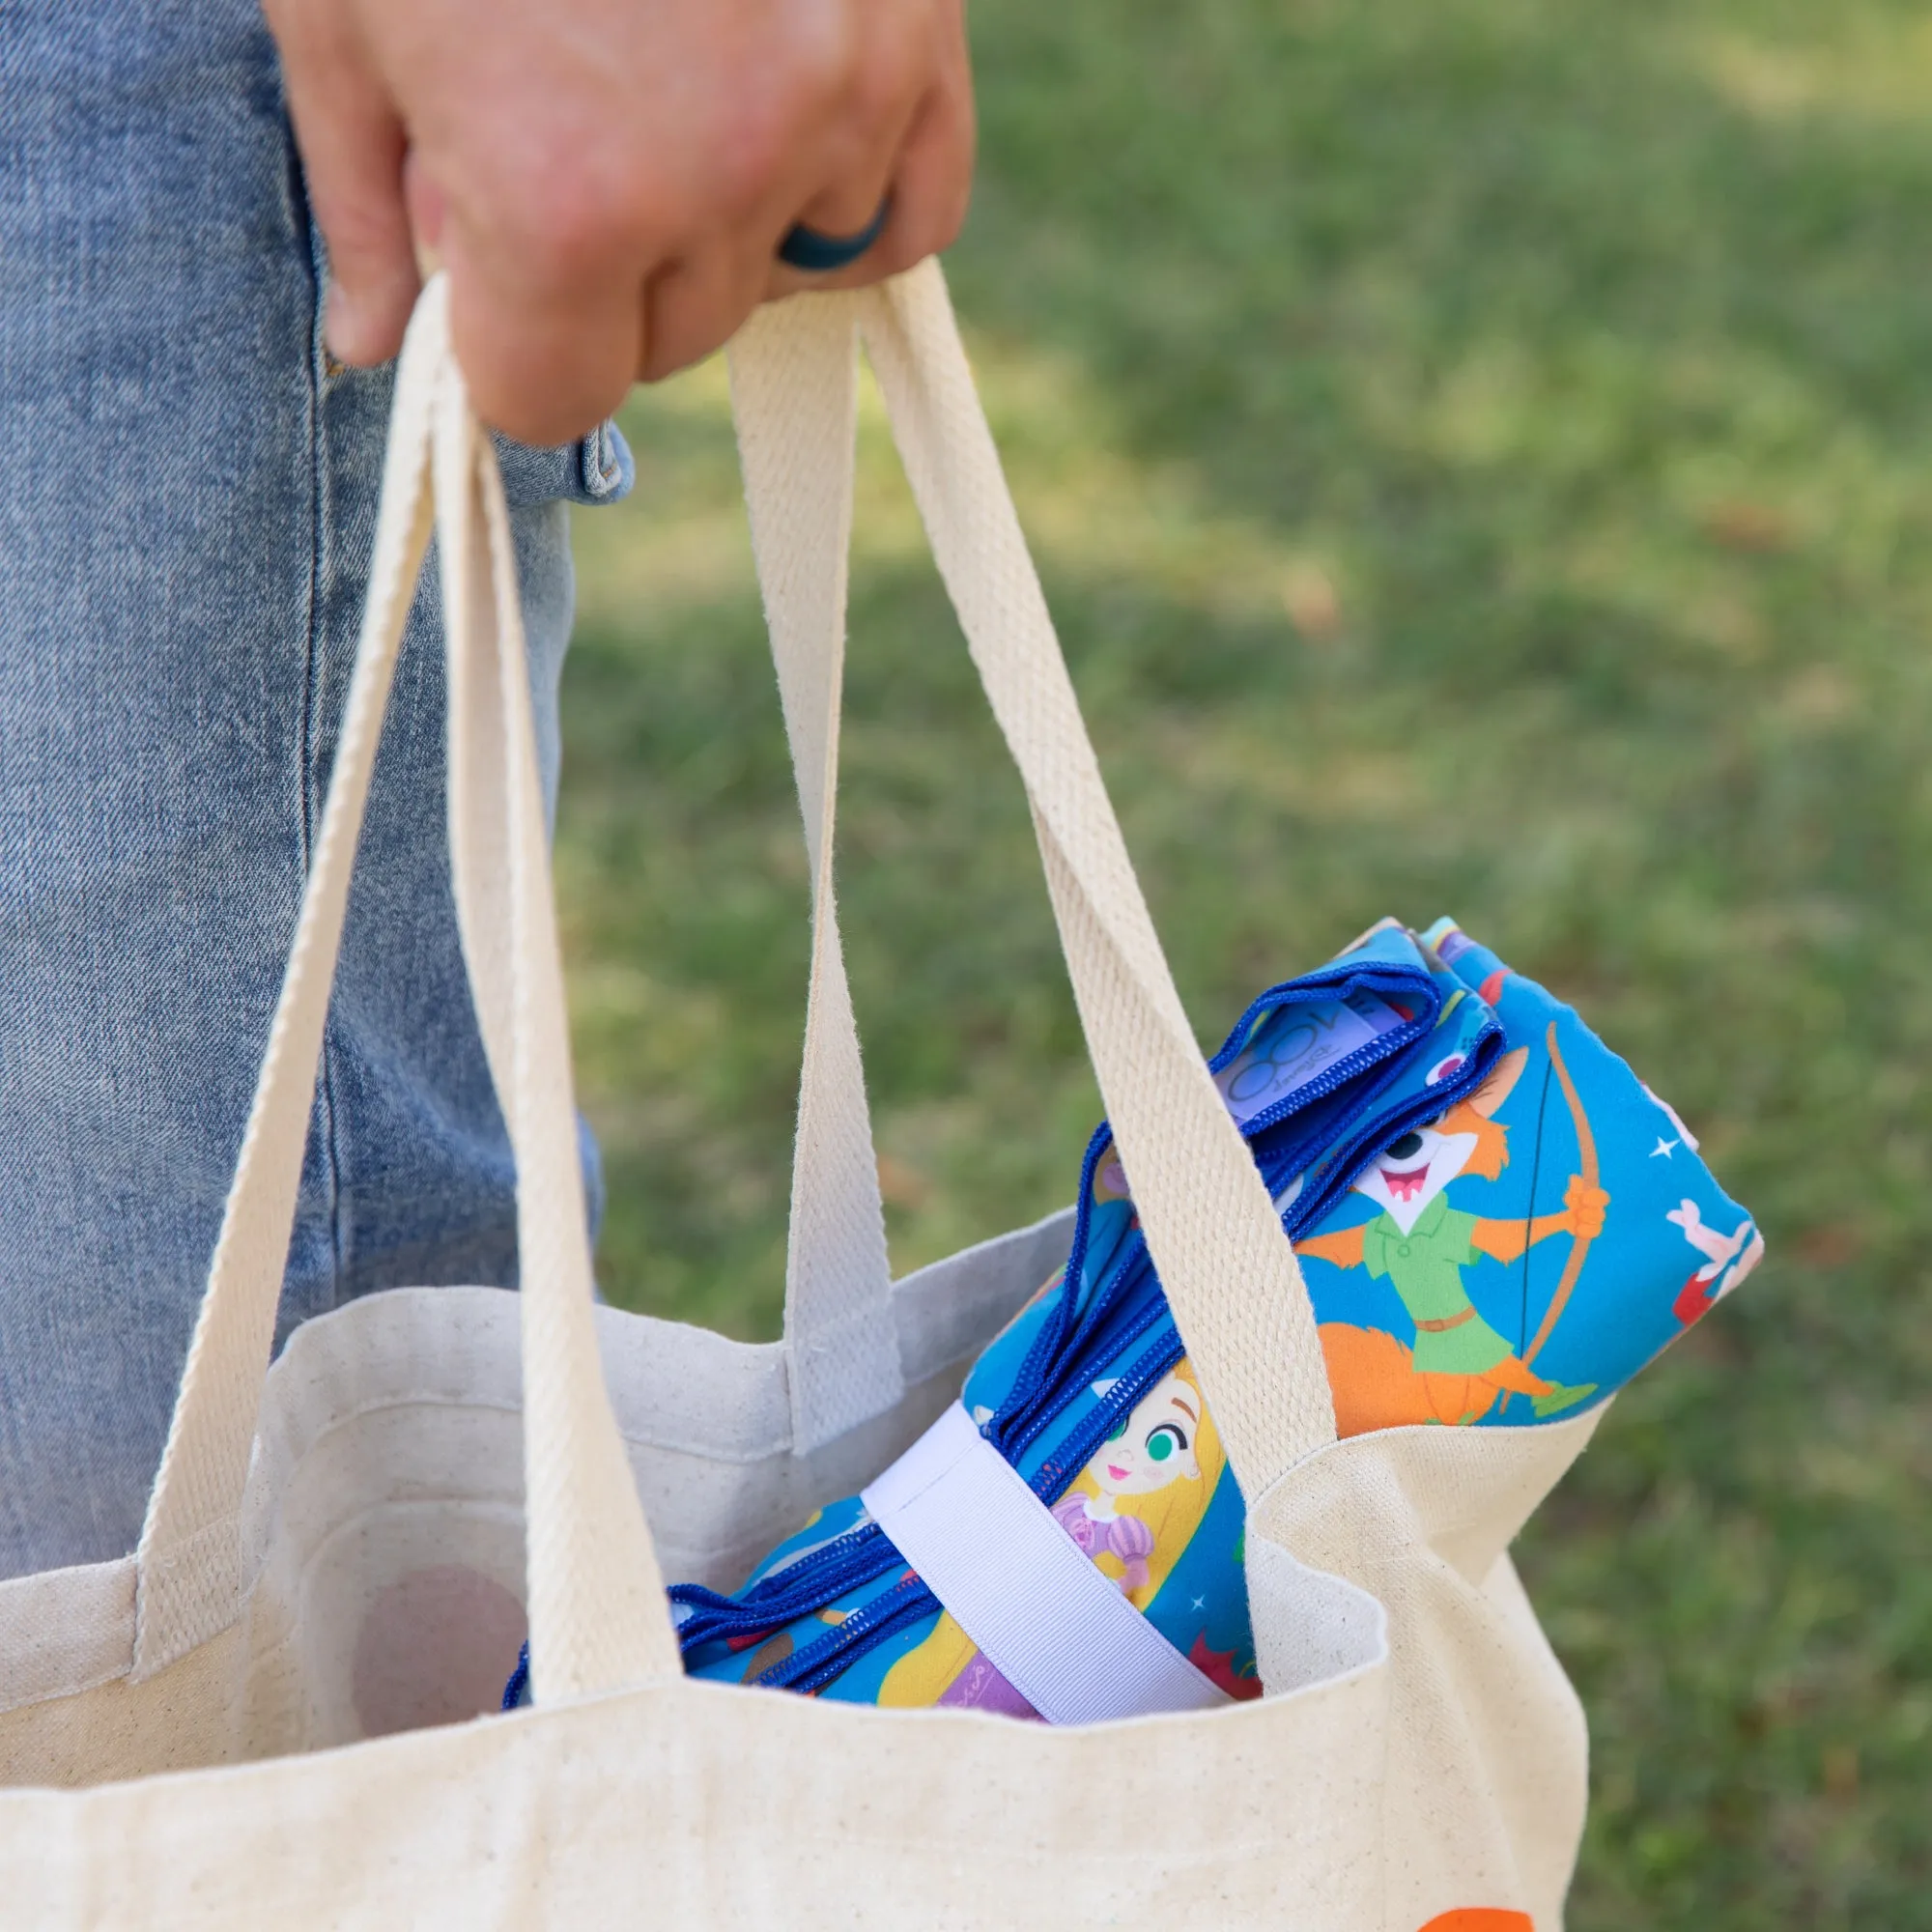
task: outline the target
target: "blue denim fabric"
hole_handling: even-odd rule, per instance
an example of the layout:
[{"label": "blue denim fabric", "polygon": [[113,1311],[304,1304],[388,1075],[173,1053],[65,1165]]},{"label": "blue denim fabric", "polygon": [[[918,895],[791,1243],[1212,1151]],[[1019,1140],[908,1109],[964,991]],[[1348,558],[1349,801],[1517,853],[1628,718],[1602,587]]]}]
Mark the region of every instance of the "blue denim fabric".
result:
[{"label": "blue denim fabric", "polygon": [[[287,125],[274,51],[253,0],[0,0],[0,1576],[115,1556],[132,1548],[160,1449],[276,995],[329,773],[363,598],[390,389],[388,373],[332,369],[320,341],[321,258]],[[464,980],[449,884],[442,797],[444,696],[433,578],[412,616],[363,835],[284,1293],[281,1330],[364,1292],[403,1283],[515,1282],[512,1167]],[[556,685],[573,604],[563,502],[620,495],[630,464],[612,431],[562,451],[506,448],[546,779],[556,781]]]}]

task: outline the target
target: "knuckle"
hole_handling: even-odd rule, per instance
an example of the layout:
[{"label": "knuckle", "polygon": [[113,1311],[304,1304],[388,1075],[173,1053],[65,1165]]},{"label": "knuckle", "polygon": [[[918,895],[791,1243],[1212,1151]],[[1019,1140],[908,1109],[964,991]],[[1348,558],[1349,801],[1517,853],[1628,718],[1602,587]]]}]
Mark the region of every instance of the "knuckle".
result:
[{"label": "knuckle", "polygon": [[496,206],[497,226],[503,244],[523,261],[534,281],[549,286],[569,286],[602,276],[614,253],[629,251],[641,225],[638,196],[578,167],[549,169],[505,185]]},{"label": "knuckle", "polygon": [[877,128],[891,125],[902,117],[917,89],[921,75],[915,48],[901,36],[882,35],[867,43],[853,65],[846,88],[846,109],[862,128]]},{"label": "knuckle", "polygon": [[458,347],[473,405],[482,419],[517,440],[540,447],[561,445],[582,436],[620,402],[625,383],[597,382],[594,373],[574,366],[566,359],[538,363],[514,342],[473,342],[467,350],[459,335]]},{"label": "knuckle", "polygon": [[784,176],[806,117],[779,85],[770,84],[741,99],[728,120],[715,131],[708,194],[728,221],[742,220],[762,205]]},{"label": "knuckle", "polygon": [[786,58],[769,63],[755,80],[738,93],[714,139],[728,186],[742,197],[755,201],[770,191],[787,173],[797,153],[834,117],[845,87],[842,55],[812,39],[790,47]]},{"label": "knuckle", "polygon": [[845,96],[855,70],[872,37],[872,23],[860,20],[854,8],[836,5],[794,8],[790,14],[791,29],[781,57],[772,68],[800,111],[810,116],[833,111]]},{"label": "knuckle", "polygon": [[795,171],[801,156],[818,146],[827,132],[855,116],[855,102],[875,85],[869,74],[878,58],[848,7],[808,5],[790,9],[783,36],[744,68],[742,77],[709,131],[712,193],[727,213],[747,213],[763,203]]},{"label": "knuckle", "polygon": [[962,191],[948,198],[931,215],[922,238],[923,255],[943,252],[953,244],[963,228],[969,204],[967,194]]},{"label": "knuckle", "polygon": [[386,279],[412,261],[408,231],[398,198],[384,198],[368,192],[349,191],[316,195],[316,212],[328,247],[331,270],[338,276],[358,279]]},{"label": "knuckle", "polygon": [[581,122],[559,112],[543,117],[493,148],[471,147],[463,194],[474,226],[490,233],[541,281],[569,284],[606,272],[612,255],[646,256],[663,245],[665,221],[674,200],[675,177],[667,169],[662,145],[647,141],[640,130],[589,135]]},{"label": "knuckle", "polygon": [[905,209],[903,218],[895,218],[880,265],[883,273],[896,273],[949,248],[958,237],[966,213],[966,199],[961,193]]}]

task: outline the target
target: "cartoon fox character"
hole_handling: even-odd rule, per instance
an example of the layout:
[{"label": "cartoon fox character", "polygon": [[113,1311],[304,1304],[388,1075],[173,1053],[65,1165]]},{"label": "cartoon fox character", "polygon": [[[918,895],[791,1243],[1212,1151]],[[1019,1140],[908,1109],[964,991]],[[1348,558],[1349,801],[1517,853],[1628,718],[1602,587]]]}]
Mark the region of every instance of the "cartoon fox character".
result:
[{"label": "cartoon fox character", "polygon": [[1462,1270],[1483,1254],[1509,1264],[1530,1246],[1561,1232],[1588,1239],[1601,1231],[1609,1196],[1578,1174],[1569,1179],[1563,1210],[1530,1219],[1485,1219],[1450,1206],[1443,1190],[1462,1175],[1495,1180],[1509,1161],[1507,1128],[1493,1119],[1528,1063],[1526,1047],[1504,1055],[1484,1084],[1429,1125],[1400,1137],[1353,1185],[1382,1211],[1367,1224],[1298,1240],[1296,1252],[1388,1280],[1417,1327],[1412,1349],[1381,1330],[1326,1322],[1320,1327],[1341,1435],[1416,1423],[1474,1424],[1511,1393],[1527,1396],[1538,1417],[1558,1413],[1594,1393],[1595,1384],[1564,1386],[1536,1376],[1476,1309],[1463,1287]]}]

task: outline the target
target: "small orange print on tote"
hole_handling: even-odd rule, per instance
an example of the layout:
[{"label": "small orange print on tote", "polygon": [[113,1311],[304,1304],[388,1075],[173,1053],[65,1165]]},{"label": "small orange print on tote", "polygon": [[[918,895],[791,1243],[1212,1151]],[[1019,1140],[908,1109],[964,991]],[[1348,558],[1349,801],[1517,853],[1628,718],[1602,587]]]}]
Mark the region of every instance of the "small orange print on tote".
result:
[{"label": "small orange print on tote", "polygon": [[1528,1915],[1518,1911],[1497,1908],[1474,1907],[1457,1909],[1436,1916],[1420,1928],[1418,1932],[1533,1932],[1533,1923]]}]

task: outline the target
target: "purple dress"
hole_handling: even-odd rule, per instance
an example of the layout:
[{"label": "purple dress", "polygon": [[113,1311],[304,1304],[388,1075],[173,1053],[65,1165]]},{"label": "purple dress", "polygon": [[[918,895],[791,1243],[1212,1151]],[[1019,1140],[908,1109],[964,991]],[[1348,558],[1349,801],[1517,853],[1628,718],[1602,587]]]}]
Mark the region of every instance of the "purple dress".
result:
[{"label": "purple dress", "polygon": [[1051,1511],[1057,1522],[1091,1560],[1109,1552],[1122,1562],[1125,1571],[1120,1585],[1124,1595],[1146,1586],[1149,1579],[1147,1566],[1153,1549],[1153,1534],[1147,1524],[1135,1518],[1118,1517],[1097,1520],[1088,1514],[1088,1499],[1077,1491],[1064,1497]]},{"label": "purple dress", "polygon": [[[1090,1560],[1110,1552],[1126,1567],[1120,1585],[1124,1594],[1145,1586],[1154,1539],[1150,1527],[1136,1519],[1121,1517],[1099,1520],[1088,1516],[1085,1496],[1075,1492],[1051,1508],[1056,1521]],[[1037,1719],[1038,1713],[984,1655],[976,1654],[937,1701],[944,1707],[978,1709],[1024,1719]]]}]

